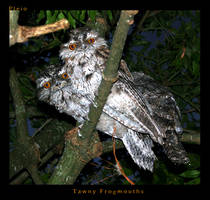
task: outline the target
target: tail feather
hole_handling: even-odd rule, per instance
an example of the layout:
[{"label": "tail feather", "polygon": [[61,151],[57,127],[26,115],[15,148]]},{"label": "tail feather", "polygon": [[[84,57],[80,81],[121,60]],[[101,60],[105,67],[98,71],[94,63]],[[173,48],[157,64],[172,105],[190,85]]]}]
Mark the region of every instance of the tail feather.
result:
[{"label": "tail feather", "polygon": [[157,159],[152,149],[153,145],[153,143],[149,136],[145,136],[141,135],[134,131],[130,129],[128,129],[128,131],[124,136],[122,139],[123,142],[127,150],[136,164],[140,167],[141,167],[150,171],[153,172],[154,162]]},{"label": "tail feather", "polygon": [[166,131],[166,138],[163,147],[165,153],[170,160],[175,164],[189,164],[190,162],[189,157],[188,159],[187,153],[183,147],[181,143],[178,139],[178,137],[175,131]]}]

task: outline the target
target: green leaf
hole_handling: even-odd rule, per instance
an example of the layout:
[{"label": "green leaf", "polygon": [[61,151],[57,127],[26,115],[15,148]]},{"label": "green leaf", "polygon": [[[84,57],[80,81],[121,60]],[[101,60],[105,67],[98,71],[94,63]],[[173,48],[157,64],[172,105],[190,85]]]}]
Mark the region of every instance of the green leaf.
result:
[{"label": "green leaf", "polygon": [[112,21],[113,18],[111,10],[107,10],[107,14],[110,21]]},{"label": "green leaf", "polygon": [[180,176],[186,178],[196,178],[200,175],[200,171],[198,170],[188,170],[184,172],[179,175]]},{"label": "green leaf", "polygon": [[200,184],[200,177],[194,179],[190,181],[189,180],[186,184],[185,182],[185,185],[195,185]]},{"label": "green leaf", "polygon": [[96,14],[96,10],[89,10],[88,13],[88,15],[91,19],[91,21],[95,21]]},{"label": "green leaf", "polygon": [[[190,166],[188,166],[188,169],[192,169],[190,170],[195,169],[196,169],[200,167],[200,155],[194,153],[190,153],[189,156],[190,162]],[[188,119],[186,115],[184,115],[183,114],[183,118],[185,116],[187,119],[185,121],[189,120]]]},{"label": "green leaf", "polygon": [[54,10],[53,17],[55,17],[55,19],[60,11],[58,10]]},{"label": "green leaf", "polygon": [[64,18],[65,18],[65,16],[61,11],[58,15],[56,20],[60,20]]},{"label": "green leaf", "polygon": [[85,22],[83,21],[85,18],[86,10],[82,10],[79,18],[80,20],[80,22]]},{"label": "green leaf", "polygon": [[70,11],[72,16],[72,17],[78,20],[79,20],[80,11],[78,10],[72,10]]},{"label": "green leaf", "polygon": [[76,21],[72,16],[70,12],[68,12],[68,20],[70,24],[73,28],[76,28]]},{"label": "green leaf", "polygon": [[46,13],[47,19],[45,23],[46,24],[50,24],[51,22],[51,20],[52,14],[50,10],[47,10]]},{"label": "green leaf", "polygon": [[56,21],[56,17],[57,17],[59,11],[58,10],[52,11],[48,10],[46,11],[47,19],[45,24],[50,24],[55,22]]},{"label": "green leaf", "polygon": [[43,10],[41,10],[38,15],[38,17],[36,21],[38,24],[44,17],[45,19],[45,11]]}]

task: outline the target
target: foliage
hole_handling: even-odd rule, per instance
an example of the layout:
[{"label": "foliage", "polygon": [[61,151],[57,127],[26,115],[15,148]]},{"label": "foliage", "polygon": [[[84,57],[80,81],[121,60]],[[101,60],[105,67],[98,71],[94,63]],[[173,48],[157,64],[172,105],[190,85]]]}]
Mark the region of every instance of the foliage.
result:
[{"label": "foliage", "polygon": [[48,10],[41,10],[39,13],[37,18],[36,21],[38,24],[42,19],[42,21],[45,20],[45,24],[49,24],[62,19],[65,18],[69,21],[70,25],[70,27],[76,28],[77,25],[81,24],[85,25],[86,24],[85,20],[87,17],[87,16],[93,21],[95,20],[96,16],[103,14],[103,16],[107,16],[108,20],[111,21],[113,20],[112,11],[110,10],[103,11],[93,10],[69,10],[71,11],[63,10],[52,10],[54,11]]},{"label": "foliage", "polygon": [[[133,164],[131,159],[129,158],[129,154],[124,150],[117,151],[117,156],[124,171],[127,176],[137,185],[193,185],[200,184],[200,156],[196,153],[190,153],[189,156],[191,162],[191,166],[178,166],[180,167],[175,166],[167,160],[164,160],[160,157],[157,158],[159,159],[155,164],[154,173],[149,172],[139,168]],[[89,185],[87,184],[96,185],[107,185],[111,184],[124,185],[129,185],[128,181],[118,172],[116,167],[111,163],[115,163],[112,153],[100,157],[102,158],[94,162],[89,163],[84,169],[78,178],[75,184],[80,184]]]},{"label": "foliage", "polygon": [[[184,128],[196,131],[200,131],[200,11],[162,11],[157,14],[147,18],[146,19],[140,32],[136,31],[131,32],[128,37],[123,56],[127,63],[131,71],[142,71],[151,76],[164,85],[169,87],[172,93],[174,94],[182,113],[182,124]],[[29,41],[22,44],[17,44],[10,48],[11,54],[11,64],[15,66],[18,73],[18,78],[24,101],[27,106],[34,106],[46,116],[44,117],[35,117],[31,118],[31,122],[33,128],[41,127],[47,116],[52,116],[46,107],[37,101],[35,81],[39,73],[46,65],[58,63],[59,61],[58,55],[59,47],[64,41],[68,40],[68,31],[62,30],[57,32],[34,38],[29,39]],[[191,165],[176,171],[161,159],[156,163],[154,174],[138,169],[128,155],[126,151],[122,150],[123,154],[117,151],[117,156],[126,174],[137,184],[200,184],[200,157],[198,152],[192,153],[189,148]],[[94,21],[99,16],[105,17],[111,29],[109,30],[114,30],[119,16],[120,11],[102,10],[41,10],[39,11],[21,12],[19,22],[20,25],[35,26],[52,23],[64,18],[69,21],[71,29],[85,25],[88,19]],[[112,152],[109,154],[103,155],[103,159],[93,160],[96,166],[87,165],[77,180],[76,184],[129,184],[126,180],[117,173],[116,167],[106,162],[115,163]],[[16,138],[15,131],[15,118],[10,116],[10,144],[15,143]],[[14,108],[10,93],[9,109],[10,113],[14,113]],[[44,182],[48,181],[49,173],[45,171],[41,175]],[[139,21],[137,20],[131,29],[135,30],[138,26]],[[140,21],[144,13],[144,11],[139,11]],[[53,117],[58,117],[62,114],[54,113]],[[24,184],[31,183],[29,180]]]},{"label": "foliage", "polygon": [[[132,71],[140,70],[150,75],[164,85],[168,86],[175,95],[179,106],[183,115],[183,126],[190,129],[199,130],[200,117],[199,119],[200,104],[200,30],[199,11],[164,11],[163,13],[153,17],[148,18],[145,22],[143,33],[132,35],[131,40],[130,40],[125,54],[125,58]],[[153,39],[153,41],[149,40],[148,36]],[[193,112],[187,112],[193,108]],[[189,120],[193,118],[194,122]]]}]

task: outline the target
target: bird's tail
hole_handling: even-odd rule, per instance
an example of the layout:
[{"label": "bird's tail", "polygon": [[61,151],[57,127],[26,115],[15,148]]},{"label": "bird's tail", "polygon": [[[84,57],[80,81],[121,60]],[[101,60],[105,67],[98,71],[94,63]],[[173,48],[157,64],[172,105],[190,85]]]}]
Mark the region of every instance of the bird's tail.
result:
[{"label": "bird's tail", "polygon": [[149,171],[153,172],[154,162],[157,159],[152,149],[153,145],[153,143],[151,139],[148,136],[140,135],[136,132],[130,129],[128,129],[127,133],[123,136],[122,140],[127,150],[136,164],[144,169],[151,170]]},{"label": "bird's tail", "polygon": [[180,141],[179,140],[177,135],[175,131],[168,131],[170,130],[166,131],[166,138],[164,142],[163,148],[165,153],[170,160],[175,164],[189,164],[190,162],[189,157],[188,159],[187,153],[183,147]]}]

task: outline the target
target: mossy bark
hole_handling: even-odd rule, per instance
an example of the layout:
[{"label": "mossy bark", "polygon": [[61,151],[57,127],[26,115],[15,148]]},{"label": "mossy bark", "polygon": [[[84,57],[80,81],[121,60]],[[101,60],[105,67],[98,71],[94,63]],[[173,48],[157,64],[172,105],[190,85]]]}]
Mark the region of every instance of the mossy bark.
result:
[{"label": "mossy bark", "polygon": [[17,32],[18,27],[18,23],[17,23],[19,15],[19,11],[15,11],[16,10],[12,11],[9,11],[9,30],[10,28],[9,33],[9,46],[11,46],[15,44],[17,40],[18,34],[18,30]]}]

